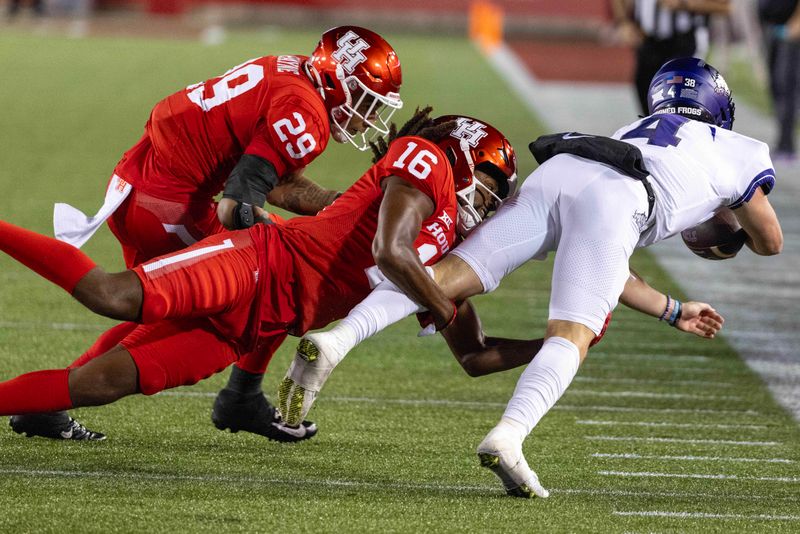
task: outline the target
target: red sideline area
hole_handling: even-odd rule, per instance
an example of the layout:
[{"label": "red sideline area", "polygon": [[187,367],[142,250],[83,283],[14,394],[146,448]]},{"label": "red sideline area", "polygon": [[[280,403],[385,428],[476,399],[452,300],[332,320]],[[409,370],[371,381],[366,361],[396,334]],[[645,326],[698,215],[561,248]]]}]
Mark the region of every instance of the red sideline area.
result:
[{"label": "red sideline area", "polygon": [[[396,9],[438,12],[466,12],[473,0],[404,0],[400,2],[389,0],[370,0],[366,3],[362,0],[96,0],[97,7],[112,7],[136,5],[143,5],[149,12],[164,13],[179,13],[194,6],[206,4],[247,4],[283,6],[293,6],[312,9],[325,9],[340,8],[347,9],[392,10]],[[520,15],[546,17],[572,17],[586,19],[609,20],[608,0],[493,0],[492,3],[498,6],[509,16]]]},{"label": "red sideline area", "polygon": [[627,47],[605,46],[594,41],[538,40],[524,40],[507,43],[537,79],[552,81],[604,82],[628,82],[632,80],[635,59],[633,50]]},{"label": "red sideline area", "polygon": [[[626,82],[632,79],[634,60],[632,49],[606,46],[584,37],[583,39],[536,39],[512,40],[508,44],[537,78],[544,80],[555,80],[589,82]],[[441,14],[454,13],[467,14],[474,0],[402,0],[371,0],[366,4],[363,0],[96,0],[97,8],[108,8],[133,7],[157,14],[176,15],[186,12],[193,8],[216,4],[233,4],[269,7],[294,7],[311,11],[339,9],[345,11],[364,10],[367,5],[370,12],[395,11],[400,7],[404,11],[415,11]],[[609,24],[610,17],[608,0],[488,0],[503,11],[506,20],[525,17],[532,19],[555,20],[576,20],[598,25]]]}]

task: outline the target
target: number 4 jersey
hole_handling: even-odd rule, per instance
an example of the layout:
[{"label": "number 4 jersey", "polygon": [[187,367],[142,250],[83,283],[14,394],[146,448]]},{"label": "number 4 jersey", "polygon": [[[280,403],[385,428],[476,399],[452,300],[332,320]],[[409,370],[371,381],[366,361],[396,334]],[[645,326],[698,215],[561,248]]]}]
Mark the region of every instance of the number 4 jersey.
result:
[{"label": "number 4 jersey", "polygon": [[654,219],[653,225],[642,233],[638,246],[648,246],[708,219],[723,205],[734,209],[748,201],[759,187],[768,194],[775,184],[775,176],[767,144],[719,127],[673,114],[663,114],[646,117],[617,131],[613,137],[636,145],[642,152],[655,194]]},{"label": "number 4 jersey", "polygon": [[245,62],[219,77],[192,85],[160,101],[153,109],[142,139],[125,154],[115,170],[118,175],[138,189],[156,197],[177,202],[208,201],[222,190],[230,172],[243,154],[252,154],[266,159],[273,164],[279,176],[307,165],[325,149],[330,133],[328,117],[322,99],[303,70],[304,56],[268,56]]},{"label": "number 4 jersey", "polygon": [[455,225],[457,210],[453,173],[444,153],[434,143],[418,137],[403,137],[392,142],[386,155],[374,165],[339,198],[314,217],[295,217],[278,227],[283,241],[294,257],[294,269],[297,322],[291,333],[299,336],[310,329],[320,328],[344,316],[370,292],[370,280],[380,279],[372,253],[372,244],[377,230],[379,209],[384,197],[382,182],[388,176],[397,175],[433,200],[434,211],[423,223],[414,245],[422,263],[428,265],[436,262],[455,245]]}]

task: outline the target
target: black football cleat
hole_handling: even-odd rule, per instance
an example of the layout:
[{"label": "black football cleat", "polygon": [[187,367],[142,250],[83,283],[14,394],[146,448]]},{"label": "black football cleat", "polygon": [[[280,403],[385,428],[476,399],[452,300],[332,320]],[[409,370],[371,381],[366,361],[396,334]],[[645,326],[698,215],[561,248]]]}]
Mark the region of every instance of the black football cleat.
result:
[{"label": "black football cleat", "polygon": [[101,441],[106,439],[106,435],[101,433],[90,430],[69,416],[66,411],[52,413],[21,415],[10,416],[9,424],[13,431],[19,434],[25,434],[28,438],[36,436],[59,440],[94,441]]},{"label": "black football cleat", "polygon": [[218,393],[213,406],[211,417],[214,426],[220,430],[230,429],[233,433],[244,431],[254,433],[276,442],[291,443],[302,441],[312,438],[317,432],[317,427],[314,423],[307,421],[296,427],[291,427],[285,424],[281,418],[280,413],[266,398],[262,392],[251,395],[244,395],[225,387]]}]

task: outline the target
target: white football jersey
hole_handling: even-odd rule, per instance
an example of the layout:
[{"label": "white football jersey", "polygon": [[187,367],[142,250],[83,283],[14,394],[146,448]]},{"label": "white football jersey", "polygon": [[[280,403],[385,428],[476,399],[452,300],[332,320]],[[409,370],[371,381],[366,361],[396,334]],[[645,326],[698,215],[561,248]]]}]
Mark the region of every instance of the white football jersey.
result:
[{"label": "white football jersey", "polygon": [[613,137],[635,145],[641,149],[656,199],[653,225],[641,234],[638,247],[648,246],[708,219],[723,206],[735,208],[748,201],[759,186],[767,193],[774,187],[775,176],[767,145],[754,139],[702,122],[671,114],[649,116],[618,130]]}]

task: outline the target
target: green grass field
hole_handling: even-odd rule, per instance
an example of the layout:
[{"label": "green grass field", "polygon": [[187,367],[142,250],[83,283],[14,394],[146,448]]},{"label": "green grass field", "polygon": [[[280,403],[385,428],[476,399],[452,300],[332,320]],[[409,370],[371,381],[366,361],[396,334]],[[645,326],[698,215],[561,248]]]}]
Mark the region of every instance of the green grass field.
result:
[{"label": "green grass field", "polygon": [[[251,435],[218,432],[209,421],[211,402],[227,373],[194,386],[148,398],[129,398],[105,408],[76,410],[76,417],[111,437],[95,445],[22,438],[0,425],[0,532],[262,531],[283,532],[579,532],[797,532],[798,526],[800,431],[722,338],[711,342],[689,337],[628,310],[619,309],[604,341],[594,349],[569,391],[526,442],[526,456],[551,494],[550,499],[528,501],[506,497],[491,473],[480,468],[473,450],[499,417],[515,385],[518,371],[473,380],[464,375],[440,338],[417,339],[415,322],[403,322],[359,347],[334,374],[311,414],[320,427],[319,435],[307,444],[279,445]],[[0,35],[1,106],[0,218],[51,234],[52,204],[62,200],[93,213],[101,201],[105,182],[122,152],[137,140],[153,103],[170,92],[220,73],[247,58],[265,54],[310,52],[318,33],[236,33],[222,46],[211,48],[187,41],[38,38],[12,33]],[[534,165],[524,146],[542,131],[469,43],[459,39],[388,35],[404,63],[404,119],[417,104],[432,103],[439,112],[475,114],[499,126],[518,147],[523,177]],[[0,255],[0,380],[34,369],[62,367],[74,360],[110,322],[91,315],[54,287],[6,257]],[[507,279],[496,293],[476,300],[487,331],[495,335],[537,337],[545,330],[550,263],[528,265]],[[368,167],[367,155],[334,145],[308,172],[330,186],[345,187]],[[122,267],[118,245],[105,229],[84,248],[108,269]],[[638,253],[633,265],[656,286],[680,295],[680,290],[646,253]],[[264,387],[272,397],[294,350],[290,339],[273,361]]]}]

